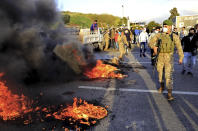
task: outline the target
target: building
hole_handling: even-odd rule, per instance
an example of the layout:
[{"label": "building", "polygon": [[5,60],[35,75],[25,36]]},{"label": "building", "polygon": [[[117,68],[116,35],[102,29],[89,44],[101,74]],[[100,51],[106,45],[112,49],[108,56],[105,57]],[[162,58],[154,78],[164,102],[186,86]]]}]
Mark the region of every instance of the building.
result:
[{"label": "building", "polygon": [[195,15],[191,16],[176,16],[173,20],[174,25],[177,29],[178,27],[178,31],[182,31],[181,30],[182,27],[186,27],[186,30],[189,30],[192,26],[193,28],[195,24],[198,24],[198,15]]},{"label": "building", "polygon": [[142,26],[143,27],[147,24],[144,22],[133,22],[135,23],[130,23],[132,27],[133,26]]}]

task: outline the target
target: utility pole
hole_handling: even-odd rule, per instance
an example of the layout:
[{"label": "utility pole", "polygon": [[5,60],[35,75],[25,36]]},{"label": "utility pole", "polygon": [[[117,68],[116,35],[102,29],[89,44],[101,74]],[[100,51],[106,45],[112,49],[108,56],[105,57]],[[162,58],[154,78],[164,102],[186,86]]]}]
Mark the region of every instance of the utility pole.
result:
[{"label": "utility pole", "polygon": [[124,5],[122,5],[122,26],[124,23]]},{"label": "utility pole", "polygon": [[130,25],[129,16],[127,18],[127,28],[130,29]]}]

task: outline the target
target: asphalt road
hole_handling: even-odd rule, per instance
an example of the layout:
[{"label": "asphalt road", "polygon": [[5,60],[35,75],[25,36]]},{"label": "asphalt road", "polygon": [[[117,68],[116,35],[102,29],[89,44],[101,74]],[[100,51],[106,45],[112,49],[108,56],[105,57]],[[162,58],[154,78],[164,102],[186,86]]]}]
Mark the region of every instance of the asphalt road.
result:
[{"label": "asphalt road", "polygon": [[[198,65],[193,77],[186,75],[181,75],[182,66],[177,63],[178,59],[177,55],[175,56],[174,81],[174,91],[175,101],[168,102],[166,97],[167,93],[161,94],[157,93],[157,88],[159,85],[157,81],[157,72],[153,72],[153,68],[150,63],[149,52],[147,52],[147,57],[139,58],[139,49],[136,48],[124,58],[124,63],[130,68],[122,68],[129,76],[121,80],[117,79],[93,80],[94,81],[80,80],[67,83],[57,83],[53,85],[49,85],[41,84],[35,88],[32,87],[33,93],[36,94],[42,91],[43,95],[41,100],[45,102],[58,104],[63,102],[68,103],[72,102],[73,97],[81,98],[90,102],[98,103],[104,106],[108,106],[108,116],[101,120],[94,126],[89,129],[91,131],[198,131],[198,101],[197,103],[198,95]],[[25,126],[14,124],[0,123],[0,131],[20,131],[27,130],[38,131],[43,129],[50,124],[42,123],[35,123]],[[109,51],[105,52],[96,52],[95,55],[97,59],[109,59],[119,55],[119,52],[113,51]],[[58,128],[54,130],[61,131],[64,129]]]}]

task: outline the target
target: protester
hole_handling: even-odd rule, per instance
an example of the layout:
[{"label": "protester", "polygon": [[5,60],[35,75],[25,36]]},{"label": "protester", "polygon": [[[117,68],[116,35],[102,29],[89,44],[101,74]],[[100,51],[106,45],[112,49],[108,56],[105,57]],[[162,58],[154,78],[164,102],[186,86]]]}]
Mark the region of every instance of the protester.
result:
[{"label": "protester", "polygon": [[93,33],[97,32],[98,28],[97,20],[94,20],[94,21],[90,28],[90,32]]},{"label": "protester", "polygon": [[[191,76],[193,76],[193,70],[195,66],[196,62],[196,58],[198,45],[198,40],[195,34],[195,30],[194,28],[190,28],[188,36],[185,36],[182,40],[183,51],[184,53],[183,68],[182,75],[183,73],[184,75],[187,70],[187,74]],[[187,62],[190,61],[190,64]]]},{"label": "protester", "polygon": [[182,40],[186,35],[187,37],[187,30],[186,32],[185,27],[182,27],[180,34],[180,40]]},{"label": "protester", "polygon": [[136,26],[135,32],[134,30],[135,34],[135,44],[138,44],[139,40],[139,38],[140,32]]},{"label": "protester", "polygon": [[129,29],[125,29],[125,32],[124,33],[127,39],[127,41],[129,45],[130,46],[126,48],[129,48],[131,49],[131,44],[132,34]]},{"label": "protester", "polygon": [[130,31],[132,34],[132,38],[131,43],[134,44],[135,44],[135,33],[133,27],[131,27]]},{"label": "protester", "polygon": [[197,23],[194,27],[196,32],[194,33],[198,33],[198,25]]},{"label": "protester", "polygon": [[110,46],[115,49],[116,49],[115,40],[115,28],[112,28],[110,32],[110,39],[111,41]]},{"label": "protester", "polygon": [[148,32],[147,34],[146,29],[143,29],[139,36],[140,50],[140,57],[142,57],[142,54],[145,58],[146,56],[145,54],[146,50],[146,45],[148,41]]},{"label": "protester", "polygon": [[168,95],[167,99],[170,101],[174,100],[174,97],[172,96],[173,82],[172,74],[173,72],[173,61],[174,47],[176,46],[179,56],[179,64],[182,64],[183,58],[184,56],[180,40],[178,36],[172,33],[171,32],[171,25],[168,23],[163,23],[163,33],[159,33],[157,34],[150,40],[149,45],[152,49],[153,47],[154,52],[157,56],[157,63],[156,63],[159,79],[160,84],[160,88],[158,89],[159,93],[162,93],[165,87],[164,82],[163,74],[165,73],[166,85],[166,87],[168,91]]},{"label": "protester", "polygon": [[116,49],[118,50],[119,49],[118,42],[118,38],[119,34],[117,29],[115,33],[115,39],[114,37],[115,41]]},{"label": "protester", "polygon": [[177,35],[179,35],[179,34],[176,27],[173,29],[173,33]]}]

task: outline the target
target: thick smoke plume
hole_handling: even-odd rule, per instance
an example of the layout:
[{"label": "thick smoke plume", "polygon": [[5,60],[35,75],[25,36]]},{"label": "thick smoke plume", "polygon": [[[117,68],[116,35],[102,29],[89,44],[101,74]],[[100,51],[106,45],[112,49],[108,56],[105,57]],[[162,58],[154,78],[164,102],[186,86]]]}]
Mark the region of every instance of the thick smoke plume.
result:
[{"label": "thick smoke plume", "polygon": [[[60,15],[57,11],[55,2],[52,0],[1,0],[0,9],[0,50],[0,72],[4,72],[6,76],[10,79],[14,79],[18,81],[32,82],[37,81],[65,80],[72,79],[71,77],[81,73],[79,63],[84,64],[85,60],[85,56],[83,52],[88,52],[88,50],[81,48],[78,43],[73,41],[69,40],[69,37],[65,36],[65,30],[62,23]],[[70,53],[63,54],[68,51],[69,49]],[[60,49],[64,46],[64,50]],[[79,55],[80,59],[75,55]],[[69,58],[68,55],[72,55]]]}]

